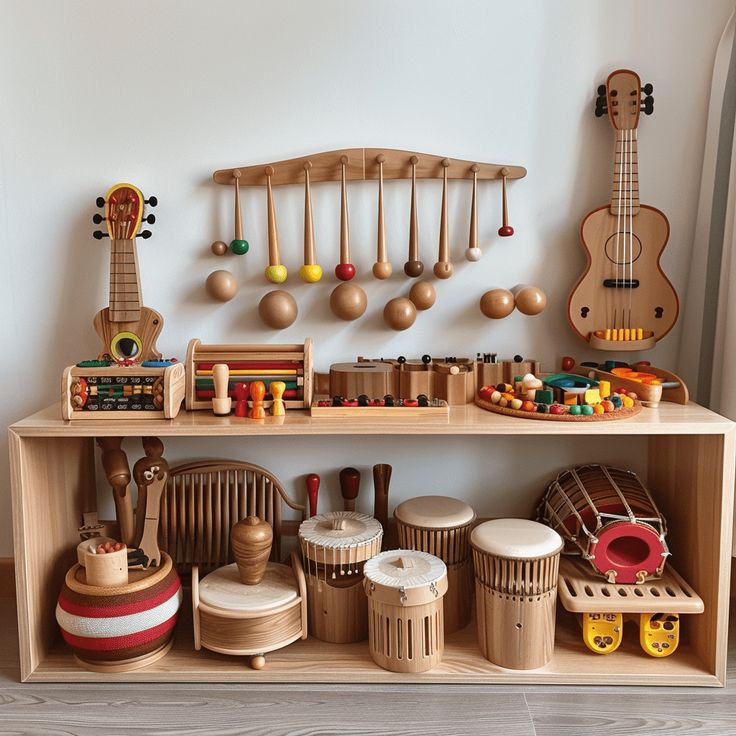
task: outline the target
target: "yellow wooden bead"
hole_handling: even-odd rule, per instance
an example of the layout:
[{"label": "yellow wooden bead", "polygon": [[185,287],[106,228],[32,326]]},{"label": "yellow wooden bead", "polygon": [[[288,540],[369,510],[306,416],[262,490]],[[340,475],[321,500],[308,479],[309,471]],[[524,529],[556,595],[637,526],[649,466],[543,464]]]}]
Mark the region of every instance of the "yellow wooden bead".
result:
[{"label": "yellow wooden bead", "polygon": [[594,414],[603,414],[604,412],[604,407],[599,403],[592,406]]}]

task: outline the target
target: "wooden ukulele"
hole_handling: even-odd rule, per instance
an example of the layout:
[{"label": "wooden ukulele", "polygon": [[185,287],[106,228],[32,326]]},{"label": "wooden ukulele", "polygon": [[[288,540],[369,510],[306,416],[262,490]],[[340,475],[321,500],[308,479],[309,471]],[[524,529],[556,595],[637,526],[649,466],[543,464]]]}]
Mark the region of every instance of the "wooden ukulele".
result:
[{"label": "wooden ukulele", "polygon": [[642,88],[639,76],[631,70],[617,70],[610,74],[605,85],[600,86],[595,115],[607,114],[616,134],[611,202],[590,212],[581,223],[581,240],[587,256],[587,267],[571,293],[568,304],[568,318],[573,329],[594,348],[604,350],[629,351],[649,349],[673,328],[678,316],[679,306],[676,292],[660,267],[660,257],[669,237],[669,222],[659,209],[639,203],[637,143],[637,128],[641,110],[650,115],[653,110],[652,86],[648,84]]},{"label": "wooden ukulele", "polygon": [[94,327],[103,343],[103,348],[98,357],[102,359],[109,357],[118,362],[126,364],[160,359],[161,355],[156,348],[156,340],[163,326],[163,318],[158,312],[141,305],[141,291],[135,240],[139,236],[146,239],[152,235],[149,230],[139,232],[142,221],[152,224],[156,221],[154,215],[143,216],[144,204],[157,205],[155,196],[145,200],[140,190],[128,183],[119,183],[110,188],[105,198],[98,197],[97,206],[104,207],[105,217],[97,214],[92,219],[97,224],[107,221],[107,234],[97,230],[93,237],[100,239],[110,236],[111,242],[109,307],[98,312],[94,320]]}]

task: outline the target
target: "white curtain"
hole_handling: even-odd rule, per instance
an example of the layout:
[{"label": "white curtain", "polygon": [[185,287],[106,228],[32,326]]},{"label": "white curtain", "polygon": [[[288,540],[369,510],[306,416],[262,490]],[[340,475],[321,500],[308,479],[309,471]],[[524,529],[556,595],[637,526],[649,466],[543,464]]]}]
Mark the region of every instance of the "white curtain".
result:
[{"label": "white curtain", "polygon": [[712,82],[700,194],[686,304],[683,313],[683,328],[678,367],[695,400],[728,417],[736,419],[736,147],[736,11],[730,18],[717,49]]}]

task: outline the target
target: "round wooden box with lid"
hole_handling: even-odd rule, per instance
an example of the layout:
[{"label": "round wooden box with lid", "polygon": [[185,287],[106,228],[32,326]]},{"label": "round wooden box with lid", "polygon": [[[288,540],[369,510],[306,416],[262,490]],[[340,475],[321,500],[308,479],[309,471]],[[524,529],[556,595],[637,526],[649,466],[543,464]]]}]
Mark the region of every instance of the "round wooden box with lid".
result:
[{"label": "round wooden box with lid", "polygon": [[353,511],[336,511],[315,516],[302,522],[299,529],[299,538],[308,591],[309,624],[310,634],[323,641],[345,643],[364,641],[368,636],[368,620],[366,596],[363,586],[363,566],[366,561],[380,552],[383,533],[382,525],[373,517]]},{"label": "round wooden box with lid", "polygon": [[556,602],[559,558],[563,545],[562,539],[557,532],[542,524],[524,519],[497,519],[482,523],[472,531],[470,541],[473,552],[476,587],[476,610],[478,641],[482,654],[490,661],[500,666],[512,669],[531,669],[544,666],[551,659],[554,647]]},{"label": "round wooden box with lid", "polygon": [[446,562],[448,578],[448,590],[444,600],[444,628],[446,635],[468,626],[471,617],[473,593],[473,568],[469,541],[471,525],[477,515],[468,504],[454,498],[443,496],[421,496],[406,501],[398,505],[394,511],[398,531],[399,545],[403,548],[420,550],[434,555]]},{"label": "round wooden box with lid", "polygon": [[282,648],[299,639],[307,639],[306,583],[298,555],[292,552],[291,566],[268,561],[263,578],[259,583],[251,585],[242,584],[236,563],[219,568],[200,580],[197,566],[192,567],[192,595],[195,650],[205,648],[222,654],[251,656],[250,664],[255,669],[261,669],[265,664],[265,653]]},{"label": "round wooden box with lid", "polygon": [[64,639],[74,652],[76,661],[87,669],[99,672],[125,672],[145,667],[163,657],[171,648],[174,630],[182,600],[181,583],[169,556],[162,552],[161,565],[143,570],[131,570],[128,574],[128,582],[120,585],[91,585],[87,583],[86,568],[77,563],[68,571],[57,603],[56,617]]},{"label": "round wooden box with lid", "polygon": [[431,669],[440,663],[444,649],[443,598],[447,590],[447,569],[445,563],[437,557],[421,551],[399,549],[382,552],[365,563],[364,570],[364,585],[368,599],[369,645],[372,658],[380,667],[395,672],[423,672]]}]

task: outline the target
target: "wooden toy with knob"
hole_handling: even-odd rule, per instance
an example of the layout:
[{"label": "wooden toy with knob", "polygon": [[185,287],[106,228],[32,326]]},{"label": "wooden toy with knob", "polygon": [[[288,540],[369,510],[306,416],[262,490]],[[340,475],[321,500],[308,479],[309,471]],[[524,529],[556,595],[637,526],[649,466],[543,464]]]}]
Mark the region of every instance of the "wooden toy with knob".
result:
[{"label": "wooden toy with knob", "polygon": [[346,154],[340,157],[341,171],[341,206],[340,229],[340,260],[335,269],[335,276],[342,281],[348,281],[354,278],[356,274],[355,266],[350,261],[349,226],[347,191],[346,169],[349,160]]},{"label": "wooden toy with knob", "polygon": [[392,272],[392,266],[387,256],[384,216],[383,185],[383,166],[386,158],[384,154],[380,154],[375,158],[379,168],[378,204],[377,227],[377,254],[376,261],[373,266],[372,271],[375,278],[383,280],[389,278]]},{"label": "wooden toy with knob", "polygon": [[310,161],[306,161],[303,166],[304,172],[304,192],[305,196],[304,211],[304,262],[300,270],[300,278],[307,283],[315,283],[321,280],[323,273],[322,267],[316,263],[315,246],[315,237],[311,199],[310,178],[310,172],[312,165]]},{"label": "wooden toy with knob", "polygon": [[452,276],[454,269],[449,257],[449,233],[448,210],[448,168],[450,165],[450,159],[442,159],[443,175],[443,182],[440,227],[438,260],[434,267],[434,275],[440,279],[446,279]]},{"label": "wooden toy with knob", "polygon": [[264,398],[265,400],[266,389],[264,381],[253,381],[250,386],[250,390],[252,402],[252,408],[248,417],[255,420],[260,420],[265,419]]},{"label": "wooden toy with knob", "polygon": [[278,231],[271,181],[274,171],[273,166],[265,166],[265,171],[267,182],[267,201],[268,223],[268,246],[269,264],[265,271],[266,279],[272,283],[279,284],[286,281],[288,274],[287,267],[281,264],[279,248]]},{"label": "wooden toy with knob", "polygon": [[307,492],[309,507],[309,517],[313,517],[317,514],[319,489],[321,480],[319,475],[315,473],[311,473],[306,476],[305,482],[307,488]]},{"label": "wooden toy with knob", "polygon": [[409,246],[408,259],[404,266],[404,271],[406,275],[412,278],[418,277],[423,273],[424,267],[423,263],[419,258],[419,246],[418,223],[417,202],[416,169],[419,159],[415,154],[410,157],[411,169],[411,192],[410,215]]},{"label": "wooden toy with knob", "polygon": [[514,235],[514,229],[509,224],[507,197],[507,178],[509,174],[509,170],[505,167],[500,170],[502,178],[502,225],[497,232],[500,237],[509,237]]},{"label": "wooden toy with knob", "polygon": [[469,239],[469,244],[465,254],[466,260],[473,262],[477,261],[482,257],[482,252],[478,245],[477,205],[477,175],[479,168],[478,164],[473,164],[470,168],[473,176],[471,203]]},{"label": "wooden toy with knob", "polygon": [[215,396],[212,400],[212,409],[214,414],[220,416],[226,416],[230,414],[232,404],[232,400],[229,396],[229,375],[230,373],[228,365],[223,363],[218,363],[213,366],[212,372]]},{"label": "wooden toy with knob", "polygon": [[238,255],[243,255],[247,253],[249,249],[249,245],[243,236],[243,231],[240,192],[240,179],[243,173],[238,169],[234,169],[232,174],[234,189],[234,228],[235,232],[234,237],[230,244],[230,248],[232,252]]},{"label": "wooden toy with knob", "polygon": [[272,411],[272,416],[278,417],[278,416],[282,417],[286,415],[286,411],[283,400],[283,395],[286,388],[285,382],[281,381],[274,381],[270,383],[269,390],[272,396],[273,400],[271,411]]}]

